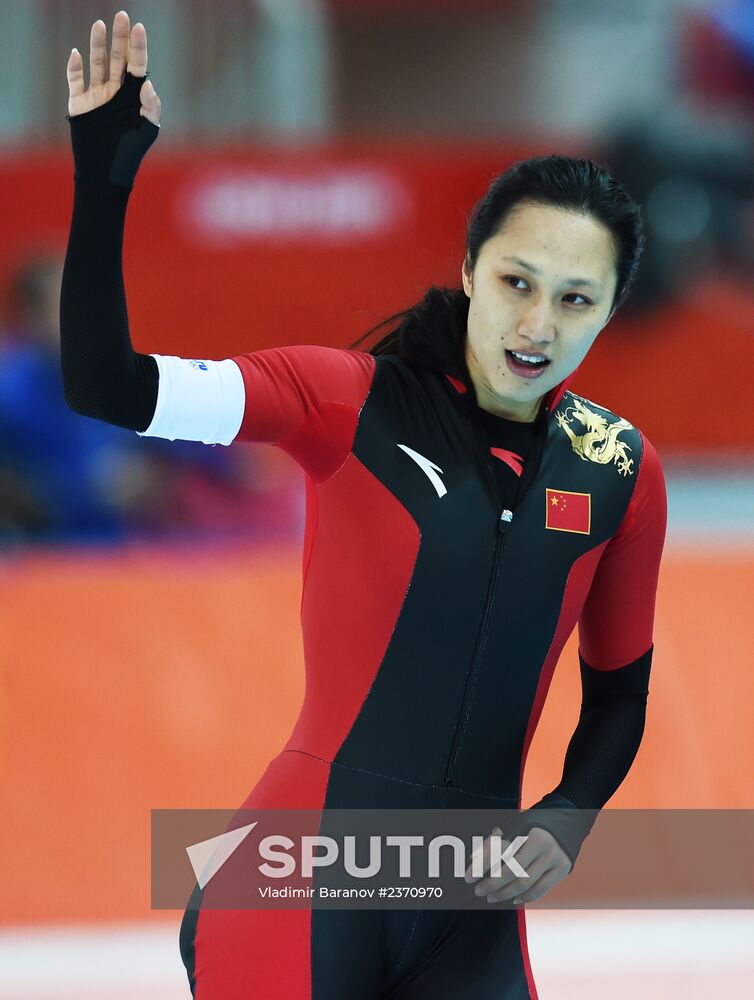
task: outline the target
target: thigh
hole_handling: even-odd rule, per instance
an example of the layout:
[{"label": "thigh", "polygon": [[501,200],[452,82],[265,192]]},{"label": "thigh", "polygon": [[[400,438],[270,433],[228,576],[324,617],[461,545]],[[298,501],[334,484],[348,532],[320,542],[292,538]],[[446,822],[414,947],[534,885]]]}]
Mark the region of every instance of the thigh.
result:
[{"label": "thigh", "polygon": [[184,915],[180,931],[180,950],[193,997],[197,1000],[337,1000],[376,1000],[380,997],[384,964],[381,911],[297,909],[237,910],[201,909],[201,891],[195,890]]},{"label": "thigh", "polygon": [[295,909],[239,910],[199,909],[198,912],[187,910],[181,930],[181,952],[195,1000],[303,1000],[312,1000],[310,952],[311,914],[309,910]]},{"label": "thigh", "polygon": [[336,909],[314,909],[312,914],[311,958],[312,966],[312,1000],[376,1000],[380,997],[384,970],[382,910]]},{"label": "thigh", "polygon": [[[265,909],[225,909],[219,904],[225,899],[231,908],[244,893],[236,891],[234,870],[243,869],[245,852],[249,852],[248,869],[256,865],[251,837],[233,853],[235,869],[223,865],[202,890],[195,887],[183,918],[180,933],[180,950],[192,993],[196,1000],[312,1000],[312,967],[311,958],[312,912],[309,908],[270,907]],[[245,810],[314,809],[321,805],[328,773],[326,764],[303,754],[285,751],[272,760],[241,808]]]},{"label": "thigh", "polygon": [[532,997],[519,932],[518,914],[513,910],[496,909],[491,906],[489,910],[422,910],[417,913],[414,929],[398,967],[389,971],[387,979],[391,985],[384,993],[385,1000],[435,1000],[445,997],[455,1000],[526,1000]]}]

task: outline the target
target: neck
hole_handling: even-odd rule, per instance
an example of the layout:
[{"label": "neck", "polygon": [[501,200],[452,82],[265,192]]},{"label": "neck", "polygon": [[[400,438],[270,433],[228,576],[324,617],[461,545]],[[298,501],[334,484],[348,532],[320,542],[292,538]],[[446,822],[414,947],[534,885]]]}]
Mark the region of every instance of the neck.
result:
[{"label": "neck", "polygon": [[535,422],[544,395],[532,401],[514,401],[500,397],[484,381],[477,367],[472,354],[468,351],[467,358],[467,364],[469,372],[476,394],[477,403],[480,408],[496,416],[519,422]]},{"label": "neck", "polygon": [[484,387],[480,387],[475,384],[478,404],[480,408],[494,415],[518,422],[534,422],[538,414],[543,397],[539,397],[537,400],[519,404],[504,400],[493,393],[485,393]]}]

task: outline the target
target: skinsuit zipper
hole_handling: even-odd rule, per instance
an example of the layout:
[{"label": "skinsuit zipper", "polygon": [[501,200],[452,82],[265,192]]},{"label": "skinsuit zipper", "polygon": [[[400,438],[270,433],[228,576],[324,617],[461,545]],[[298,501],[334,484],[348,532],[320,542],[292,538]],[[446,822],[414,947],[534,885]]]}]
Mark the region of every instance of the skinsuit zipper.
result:
[{"label": "skinsuit zipper", "polygon": [[499,579],[501,563],[508,531],[516,508],[530,486],[539,468],[547,435],[549,409],[544,404],[537,417],[533,441],[518,483],[512,511],[504,507],[493,468],[490,461],[485,429],[480,419],[476,402],[473,398],[468,398],[475,451],[483,467],[485,480],[497,507],[501,512],[497,520],[491,571],[484,605],[484,609],[470,665],[467,674],[460,710],[457,720],[443,784],[448,787],[452,781],[472,691],[474,678],[485,649],[489,623]]}]

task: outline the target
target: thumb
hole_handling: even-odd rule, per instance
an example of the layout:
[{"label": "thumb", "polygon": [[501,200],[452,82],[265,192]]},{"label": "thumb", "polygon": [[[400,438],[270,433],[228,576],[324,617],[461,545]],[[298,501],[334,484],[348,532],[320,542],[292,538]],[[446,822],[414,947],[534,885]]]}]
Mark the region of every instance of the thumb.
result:
[{"label": "thumb", "polygon": [[160,123],[161,101],[155,90],[151,80],[147,79],[142,86],[140,90],[140,98],[142,106],[139,112],[151,122],[159,127]]}]

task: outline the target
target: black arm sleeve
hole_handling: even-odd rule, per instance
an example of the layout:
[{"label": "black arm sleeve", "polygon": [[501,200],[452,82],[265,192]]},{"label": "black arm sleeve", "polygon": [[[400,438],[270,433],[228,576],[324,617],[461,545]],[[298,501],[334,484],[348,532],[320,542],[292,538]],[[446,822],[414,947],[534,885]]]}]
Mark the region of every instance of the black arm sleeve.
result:
[{"label": "black arm sleeve", "polygon": [[613,670],[595,670],[579,655],[582,685],[582,702],[579,720],[567,749],[562,777],[557,787],[519,816],[510,830],[504,830],[505,838],[527,833],[534,825],[549,830],[574,864],[584,839],[590,831],[598,812],[612,796],[626,776],[636,756],[644,732],[648,686],[653,650],[653,645],[646,653],[628,665]]},{"label": "black arm sleeve", "polygon": [[125,214],[129,191],[106,183],[90,184],[76,181],[72,222],[63,275],[60,306],[61,360],[66,403],[76,412],[140,432],[149,426],[155,412],[158,385],[157,363],[153,357],[135,352],[130,341],[121,257]]},{"label": "black arm sleeve", "polygon": [[75,165],[74,205],[61,289],[60,316],[62,373],[66,402],[76,412],[137,431],[146,430],[153,417],[157,400],[158,370],[154,357],[134,352],[130,339],[122,267],[122,249],[127,203],[139,163],[160,130],[140,115],[139,90],[144,81],[127,73],[122,87],[110,101],[95,110],[69,118]]}]

